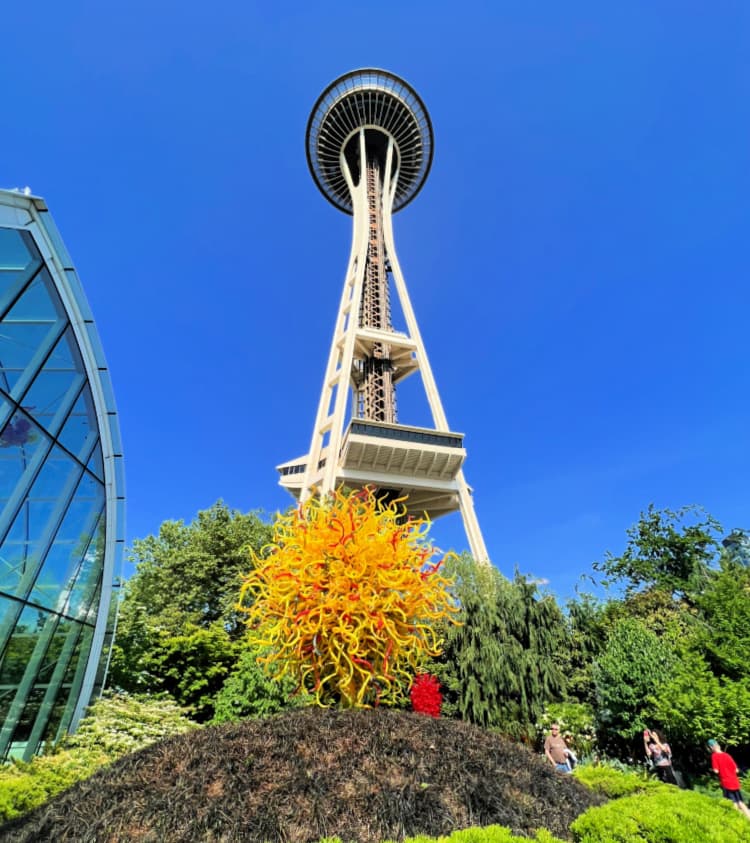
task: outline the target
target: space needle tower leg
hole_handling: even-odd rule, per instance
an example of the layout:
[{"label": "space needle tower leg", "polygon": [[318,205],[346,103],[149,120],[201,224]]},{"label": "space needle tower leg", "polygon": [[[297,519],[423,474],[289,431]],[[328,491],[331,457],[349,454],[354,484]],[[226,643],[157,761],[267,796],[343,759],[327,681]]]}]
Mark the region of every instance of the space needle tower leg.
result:
[{"label": "space needle tower leg", "polygon": [[[472,556],[482,564],[489,561],[469,489],[461,469],[464,460],[463,435],[450,430],[399,263],[394,245],[392,214],[413,199],[426,178],[431,163],[433,142],[429,117],[419,96],[401,79],[381,70],[356,71],[335,81],[318,99],[307,128],[308,160],[314,178],[323,193],[337,207],[352,215],[352,244],[308,455],[280,466],[281,484],[302,500],[313,493],[327,494],[341,484],[355,488],[374,484],[385,500],[406,496],[408,509],[433,518],[460,509]],[[414,372],[420,375],[435,427],[417,428],[398,422],[396,389],[399,382]],[[391,315],[391,288],[395,291],[407,331],[394,331]]]}]

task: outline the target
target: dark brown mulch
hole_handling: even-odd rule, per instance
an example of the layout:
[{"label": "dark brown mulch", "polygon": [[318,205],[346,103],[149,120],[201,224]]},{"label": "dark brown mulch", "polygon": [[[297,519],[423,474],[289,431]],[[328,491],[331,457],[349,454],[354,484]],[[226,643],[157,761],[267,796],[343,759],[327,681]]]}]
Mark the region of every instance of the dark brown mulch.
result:
[{"label": "dark brown mulch", "polygon": [[462,722],[388,710],[330,711],[309,708],[266,719],[204,729],[175,737],[123,758],[29,814],[0,828],[0,842],[104,843],[192,843],[221,841],[311,843],[327,836],[368,843],[424,833],[435,836],[474,825],[502,824],[519,834],[531,834],[541,826],[566,839],[571,821],[590,806],[605,801],[569,777],[561,775],[524,747]]}]

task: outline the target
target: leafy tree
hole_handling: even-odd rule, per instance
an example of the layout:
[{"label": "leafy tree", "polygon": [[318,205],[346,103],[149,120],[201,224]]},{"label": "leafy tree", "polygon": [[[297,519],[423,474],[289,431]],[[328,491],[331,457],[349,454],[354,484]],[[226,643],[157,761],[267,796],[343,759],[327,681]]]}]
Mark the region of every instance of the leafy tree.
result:
[{"label": "leafy tree", "polygon": [[167,693],[181,706],[188,710],[200,723],[212,718],[214,711],[214,698],[235,666],[241,650],[239,642],[233,641],[220,623],[215,623],[207,629],[188,625],[181,634],[171,635],[159,630],[150,640],[150,647],[142,653],[137,678],[137,687],[153,694]]},{"label": "leafy tree", "polygon": [[721,569],[710,581],[697,601],[702,623],[697,647],[705,651],[708,662],[716,673],[736,680],[750,678],[750,569],[728,556],[721,561]]},{"label": "leafy tree", "polygon": [[625,582],[627,597],[644,588],[655,588],[676,595],[689,602],[702,587],[715,560],[718,549],[718,539],[721,529],[719,523],[698,506],[687,506],[674,511],[667,509],[657,511],[651,503],[646,512],[642,512],[638,523],[626,531],[629,539],[624,553],[617,557],[608,552],[604,560],[594,564],[594,568],[605,575],[604,583]]},{"label": "leafy tree", "polygon": [[199,512],[196,519],[188,525],[181,521],[166,521],[161,525],[158,535],[136,540],[128,558],[136,567],[136,573],[126,582],[121,613],[121,622],[127,624],[129,614],[138,607],[144,610],[155,626],[173,634],[181,633],[188,625],[206,628],[219,620],[234,639],[241,636],[243,628],[236,606],[241,581],[252,565],[251,550],[259,554],[272,537],[271,527],[262,521],[257,513],[242,514],[219,501],[209,509]]},{"label": "leafy tree", "polygon": [[609,749],[625,749],[645,728],[661,725],[655,721],[655,699],[661,687],[668,681],[677,658],[672,648],[641,622],[633,618],[622,618],[615,623],[604,650],[594,663],[593,674],[597,699],[597,716],[600,734],[600,744]]},{"label": "leafy tree", "polygon": [[257,663],[258,651],[248,649],[242,653],[233,671],[217,695],[214,702],[215,711],[212,723],[234,722],[250,718],[266,717],[290,708],[302,706],[310,703],[310,698],[304,693],[296,693],[295,682],[287,676],[278,681],[270,678],[262,666]]},{"label": "leafy tree", "polygon": [[238,645],[243,629],[236,607],[242,576],[252,568],[251,550],[260,556],[271,535],[271,528],[255,513],[241,514],[219,501],[189,524],[169,520],[161,525],[158,535],[135,541],[129,559],[136,564],[135,574],[125,583],[112,652],[109,680],[111,685],[130,692],[169,693],[180,704],[191,708],[197,718],[204,720],[213,716],[213,698],[235,665],[240,652]]},{"label": "leafy tree", "polygon": [[680,745],[683,756],[688,755],[697,761],[705,759],[705,741],[710,738],[716,738],[724,745],[736,745],[750,742],[750,681],[746,678],[738,681],[716,676],[700,653],[689,649],[682,652],[668,675],[657,689],[653,709],[655,719],[667,726],[674,744]]},{"label": "leafy tree", "polygon": [[453,714],[486,727],[494,727],[518,736],[531,737],[548,701],[560,697],[564,689],[564,677],[559,658],[565,636],[563,615],[553,597],[539,593],[536,585],[517,573],[513,581],[503,578],[496,569],[477,565],[469,556],[463,556],[449,567],[449,574],[456,579],[454,591],[461,610],[458,619],[461,625],[443,629],[446,641],[443,655],[427,668],[437,675],[444,690],[443,713]]},{"label": "leafy tree", "polygon": [[750,566],[750,534],[747,530],[735,528],[722,540],[723,552],[726,558],[738,564],[746,566]]}]

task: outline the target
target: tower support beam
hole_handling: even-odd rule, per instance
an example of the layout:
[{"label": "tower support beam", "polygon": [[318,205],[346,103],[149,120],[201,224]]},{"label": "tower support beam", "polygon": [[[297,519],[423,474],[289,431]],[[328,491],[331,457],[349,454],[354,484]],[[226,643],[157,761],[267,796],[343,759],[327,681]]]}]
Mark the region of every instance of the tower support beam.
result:
[{"label": "tower support beam", "polygon": [[[433,517],[460,510],[471,552],[477,562],[489,562],[470,491],[463,474],[463,434],[451,433],[395,250],[392,214],[413,198],[426,177],[432,157],[432,132],[427,112],[417,94],[402,80],[383,71],[358,71],[336,80],[319,98],[308,124],[308,159],[315,181],[330,201],[352,215],[352,244],[308,454],[279,466],[281,484],[303,501],[312,493],[327,494],[341,484],[352,486],[374,485],[391,495],[407,496],[407,508]],[[413,428],[397,421],[396,384],[416,371],[421,377],[435,428]],[[394,331],[391,313],[391,278],[407,331]]]}]

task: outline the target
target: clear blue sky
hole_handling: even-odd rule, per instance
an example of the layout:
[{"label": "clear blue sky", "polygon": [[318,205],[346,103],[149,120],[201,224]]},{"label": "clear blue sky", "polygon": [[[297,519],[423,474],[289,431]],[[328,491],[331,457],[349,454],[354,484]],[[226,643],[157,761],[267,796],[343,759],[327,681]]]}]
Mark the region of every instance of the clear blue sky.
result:
[{"label": "clear blue sky", "polygon": [[[401,75],[420,92],[432,117],[437,145],[431,174],[418,198],[396,217],[396,246],[451,427],[467,434],[467,474],[492,560],[507,575],[518,565],[564,597],[607,549],[619,551],[641,508],[701,503],[728,528],[748,527],[750,300],[750,5],[746,2],[417,2],[403,3],[101,2],[72,0],[65,3],[4,4],[0,58],[0,187],[29,186],[47,199],[87,290],[112,372],[126,452],[129,540],[153,532],[165,518],[190,518],[222,496],[233,507],[273,512],[291,501],[278,485],[274,465],[307,451],[349,248],[350,220],[323,200],[306,169],[304,134],[309,110],[329,80],[355,67],[379,66]],[[434,525],[438,545],[466,547],[459,518]],[[420,396],[408,394],[400,402],[403,423],[426,421]]]}]

